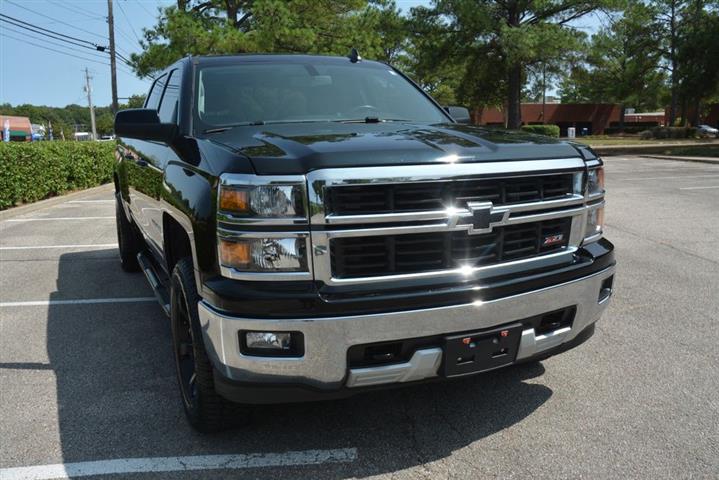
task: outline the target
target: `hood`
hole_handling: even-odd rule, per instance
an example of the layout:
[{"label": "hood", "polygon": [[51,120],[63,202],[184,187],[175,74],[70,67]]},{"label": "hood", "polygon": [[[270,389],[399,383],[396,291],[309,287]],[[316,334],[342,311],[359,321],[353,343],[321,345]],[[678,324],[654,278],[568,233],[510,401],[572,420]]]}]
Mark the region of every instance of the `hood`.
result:
[{"label": "hood", "polygon": [[249,158],[257,174],[304,174],[315,169],[344,167],[383,166],[456,162],[553,159],[581,156],[578,150],[568,143],[537,135],[461,124],[426,125],[394,122],[366,124],[322,122],[237,127],[205,138],[210,141],[228,148]]}]

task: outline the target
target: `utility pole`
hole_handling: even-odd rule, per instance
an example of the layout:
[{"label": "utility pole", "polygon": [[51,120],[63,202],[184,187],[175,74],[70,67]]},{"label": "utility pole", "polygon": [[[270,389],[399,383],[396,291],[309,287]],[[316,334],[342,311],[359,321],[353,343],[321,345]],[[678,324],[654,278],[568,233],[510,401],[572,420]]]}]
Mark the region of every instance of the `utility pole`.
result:
[{"label": "utility pole", "polygon": [[112,108],[113,114],[117,113],[118,107],[117,85],[116,66],[116,58],[115,45],[114,28],[113,5],[113,0],[107,0],[108,15],[107,19],[108,23],[109,33],[110,62],[111,70],[112,101]]},{"label": "utility pole", "polygon": [[542,93],[542,123],[546,125],[546,64],[543,64],[542,69],[542,88],[543,92]]},{"label": "utility pole", "polygon": [[90,110],[91,125],[92,133],[92,140],[96,140],[97,138],[95,115],[94,109],[92,101],[91,92],[90,77],[88,69],[86,67],[85,71],[86,81],[86,85],[85,90],[87,94],[89,108]]}]

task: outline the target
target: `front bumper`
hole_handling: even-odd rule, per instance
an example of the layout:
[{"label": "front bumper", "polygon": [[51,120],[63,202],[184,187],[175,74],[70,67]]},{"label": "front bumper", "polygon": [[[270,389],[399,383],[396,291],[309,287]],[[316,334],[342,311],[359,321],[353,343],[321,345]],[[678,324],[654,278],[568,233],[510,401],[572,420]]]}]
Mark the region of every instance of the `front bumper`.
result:
[{"label": "front bumper", "polygon": [[[615,273],[614,264],[596,273],[553,286],[506,297],[473,303],[396,312],[317,318],[295,318],[273,319],[243,318],[220,313],[203,300],[198,305],[206,349],[224,385],[235,382],[270,387],[293,385],[328,392],[359,386],[403,382],[432,378],[438,376],[440,352],[423,350],[417,359],[397,365],[352,369],[348,368],[348,350],[353,346],[395,340],[446,335],[495,327],[564,308],[575,307],[576,312],[570,328],[565,327],[539,336],[530,328],[523,330],[516,361],[534,358],[556,350],[563,345],[570,344],[598,320],[608,303],[608,297],[599,300],[603,284]],[[296,358],[246,356],[240,353],[239,330],[301,332],[304,337],[304,356]],[[392,370],[388,375],[376,369]]]}]

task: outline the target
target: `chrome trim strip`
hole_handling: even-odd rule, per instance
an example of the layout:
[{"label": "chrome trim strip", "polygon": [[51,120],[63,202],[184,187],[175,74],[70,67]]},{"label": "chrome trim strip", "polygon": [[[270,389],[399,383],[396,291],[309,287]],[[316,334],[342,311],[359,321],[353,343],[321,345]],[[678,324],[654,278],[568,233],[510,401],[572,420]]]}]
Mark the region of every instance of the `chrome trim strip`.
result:
[{"label": "chrome trim strip", "polygon": [[[449,208],[442,210],[436,210],[416,212],[407,212],[384,214],[340,215],[336,215],[330,214],[326,216],[325,223],[331,225],[339,225],[369,223],[379,223],[402,222],[432,220],[443,220],[455,217],[471,216],[472,214],[468,208]],[[582,204],[585,198],[579,194],[567,195],[567,198],[537,202],[531,202],[519,204],[505,205],[499,205],[495,208],[506,210],[512,213],[563,207]]]},{"label": "chrome trim strip", "polygon": [[246,231],[230,230],[221,228],[217,228],[218,238],[230,240],[234,238],[300,238],[309,237],[310,232],[306,231],[269,231],[265,232],[259,231]]},{"label": "chrome trim strip", "polygon": [[436,347],[434,348],[416,350],[408,362],[397,364],[384,365],[353,369],[350,369],[346,384],[350,388],[391,383],[416,381],[436,376],[441,362],[443,352],[441,348]]},{"label": "chrome trim strip", "polygon": [[[470,230],[472,226],[471,224],[455,224],[450,216],[450,221],[442,223],[426,225],[416,225],[393,227],[383,227],[375,228],[314,231],[312,233],[314,238],[315,234],[320,234],[330,238],[358,237],[384,235],[393,235],[419,233],[440,232],[446,232]],[[544,220],[580,215],[585,212],[585,206],[580,206],[582,207],[542,213],[518,216],[513,217],[509,216],[501,221],[491,225],[489,229],[481,230],[474,229],[474,233],[490,233],[494,227],[500,227]]]},{"label": "chrome trim strip", "polygon": [[516,360],[527,358],[560,345],[565,342],[571,331],[571,327],[563,327],[540,335],[536,335],[534,328],[523,330],[517,355]]},{"label": "chrome trim strip", "polygon": [[225,212],[218,211],[217,216],[218,223],[258,226],[304,226],[308,225],[308,219],[304,217],[284,217],[278,218],[256,217],[238,217]]},{"label": "chrome trim strip", "polygon": [[[220,272],[225,277],[233,279],[249,281],[289,281],[312,280],[313,278],[311,270],[307,272],[254,272],[240,271],[233,268],[222,265],[220,265]],[[308,268],[309,266],[310,262],[308,262]]]}]

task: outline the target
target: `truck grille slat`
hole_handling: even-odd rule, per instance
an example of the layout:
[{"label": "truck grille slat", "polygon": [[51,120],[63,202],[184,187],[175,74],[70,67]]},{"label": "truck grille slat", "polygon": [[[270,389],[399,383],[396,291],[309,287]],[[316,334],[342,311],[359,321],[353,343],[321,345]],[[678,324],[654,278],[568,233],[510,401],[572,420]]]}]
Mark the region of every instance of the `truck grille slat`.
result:
[{"label": "truck grille slat", "polygon": [[497,205],[522,203],[560,199],[573,193],[573,174],[555,174],[553,175],[495,179],[476,179],[447,182],[433,182],[382,184],[345,185],[328,188],[325,199],[327,212],[333,215],[349,215],[411,212],[431,210],[440,210],[451,206],[462,207],[469,201],[490,201]]},{"label": "truck grille slat", "polygon": [[[390,235],[379,238],[373,236],[337,238],[331,240],[330,246],[332,274],[336,278],[352,278],[391,275],[451,269],[467,266],[476,267],[556,252],[567,247],[571,223],[571,217],[500,227],[487,234],[470,235],[465,231],[394,235]],[[552,245],[543,245],[545,237],[562,234],[562,241]]]}]

